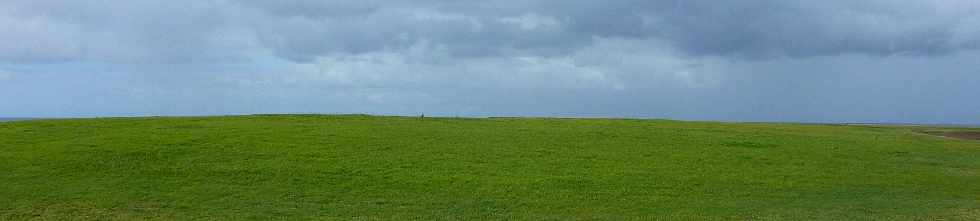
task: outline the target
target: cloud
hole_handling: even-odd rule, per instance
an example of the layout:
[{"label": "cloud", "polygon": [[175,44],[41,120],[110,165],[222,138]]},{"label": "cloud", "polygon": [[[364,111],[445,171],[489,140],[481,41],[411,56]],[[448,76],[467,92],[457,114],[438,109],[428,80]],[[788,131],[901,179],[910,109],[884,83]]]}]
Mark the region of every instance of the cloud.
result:
[{"label": "cloud", "polygon": [[14,1],[0,2],[0,23],[11,24],[12,30],[0,34],[5,43],[0,43],[0,48],[7,49],[0,52],[0,60],[14,62],[105,62],[128,63],[176,63],[211,62],[244,59],[260,49],[251,38],[251,31],[236,24],[232,21],[249,15],[229,4],[218,1],[177,1],[164,3],[157,1],[123,1],[110,3],[102,1]]},{"label": "cloud", "polygon": [[5,42],[0,44],[0,60],[16,62],[37,60],[42,61],[60,61],[73,59],[79,56],[79,45],[73,40],[73,36],[77,35],[76,31],[77,27],[67,24],[53,22],[48,19],[42,18],[25,18],[27,19],[13,18],[0,13],[0,26],[4,27],[5,31],[0,33],[0,42]]},{"label": "cloud", "polygon": [[0,70],[0,81],[4,81],[8,80],[13,79],[14,76],[13,73],[4,70]]},{"label": "cloud", "polygon": [[778,1],[640,0],[595,1],[591,0],[392,1],[304,0],[270,1],[245,0],[101,1],[9,0],[0,4],[0,69],[17,71],[17,84],[7,82],[0,90],[0,98],[11,104],[0,107],[0,114],[50,115],[205,114],[289,112],[357,112],[387,114],[412,114],[419,112],[448,115],[544,115],[661,117],[691,119],[833,121],[980,121],[969,111],[977,106],[961,100],[977,92],[970,86],[979,84],[972,59],[980,59],[980,2],[969,0]]},{"label": "cloud", "polygon": [[339,1],[173,1],[165,3],[154,1],[124,1],[108,4],[98,1],[37,1],[16,0],[0,3],[6,10],[0,20],[9,29],[0,36],[6,42],[26,42],[0,44],[3,48],[0,58],[7,61],[45,61],[208,62],[246,59],[267,53],[286,59],[308,62],[319,56],[368,53],[391,49],[407,48],[423,40],[442,45],[454,56],[505,56],[514,54],[564,56],[595,44],[594,37],[667,40],[688,54],[744,58],[765,58],[825,56],[853,53],[883,56],[896,55],[933,55],[976,49],[980,43],[977,22],[980,17],[980,2],[965,0],[942,1],[920,0],[898,1],[791,1],[759,0],[736,2],[659,0],[655,1],[626,0],[601,2],[589,1]]}]

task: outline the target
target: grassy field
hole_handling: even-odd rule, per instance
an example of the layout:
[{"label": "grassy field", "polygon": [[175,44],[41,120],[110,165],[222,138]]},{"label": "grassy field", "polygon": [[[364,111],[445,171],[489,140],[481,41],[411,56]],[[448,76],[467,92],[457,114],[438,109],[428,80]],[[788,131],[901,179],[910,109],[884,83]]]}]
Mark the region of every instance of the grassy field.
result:
[{"label": "grassy field", "polygon": [[640,220],[663,219],[699,220],[980,220],[980,142],[920,134],[914,128],[900,127],[686,122],[659,120],[569,119],[471,119],[345,116],[284,115],[262,116],[41,120],[0,123],[0,220],[452,220],[481,219],[576,220]]}]

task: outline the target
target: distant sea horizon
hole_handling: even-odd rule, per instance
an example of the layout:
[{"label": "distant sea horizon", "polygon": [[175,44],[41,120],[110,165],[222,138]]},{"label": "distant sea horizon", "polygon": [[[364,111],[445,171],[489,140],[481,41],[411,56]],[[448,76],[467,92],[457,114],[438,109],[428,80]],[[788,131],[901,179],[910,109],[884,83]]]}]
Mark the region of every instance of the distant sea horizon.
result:
[{"label": "distant sea horizon", "polygon": [[980,124],[960,123],[842,123],[848,125],[868,125],[873,126],[877,125],[884,126],[912,126],[935,127],[963,127],[980,128]]},{"label": "distant sea horizon", "polygon": [[0,117],[0,122],[8,121],[12,121],[27,120],[36,119],[34,118],[6,118]]},{"label": "distant sea horizon", "polygon": [[[952,127],[959,127],[980,128],[980,124],[964,123],[900,123],[878,122],[819,122],[797,121],[737,121],[715,120],[703,120],[681,119],[657,118],[621,118],[611,117],[608,119],[661,119],[687,121],[702,121],[717,122],[740,123],[790,123],[813,124],[831,124],[854,125],[864,125],[873,126],[877,125],[882,126],[899,126]],[[0,122],[29,120],[40,119],[44,118],[21,117],[0,117]],[[555,116],[551,117],[542,117],[545,118],[591,118],[589,117],[570,117]],[[476,116],[472,118],[498,118],[502,116]],[[188,116],[239,116],[237,115],[185,115]],[[119,116],[122,117],[152,117],[150,116]],[[525,116],[531,118],[539,118],[543,116]],[[399,115],[376,115],[379,116],[401,116]],[[101,118],[99,117],[79,117],[82,118]],[[243,116],[254,115],[256,114],[247,114]],[[432,116],[435,117],[446,117],[444,116]],[[523,116],[517,116],[517,118],[521,118]],[[107,118],[111,116],[103,116]],[[605,117],[597,117],[601,119]],[[332,114],[324,114],[327,115],[334,115]]]}]

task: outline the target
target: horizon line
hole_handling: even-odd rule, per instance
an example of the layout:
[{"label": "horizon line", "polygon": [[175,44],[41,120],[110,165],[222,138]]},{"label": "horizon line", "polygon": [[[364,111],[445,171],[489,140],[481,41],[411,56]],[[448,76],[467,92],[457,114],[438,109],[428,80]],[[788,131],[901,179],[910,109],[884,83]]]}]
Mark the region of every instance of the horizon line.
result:
[{"label": "horizon line", "polygon": [[[802,124],[854,125],[885,126],[947,126],[970,127],[980,127],[980,123],[938,123],[894,122],[856,121],[851,122],[843,121],[831,122],[833,121],[788,121],[732,120],[704,119],[687,119],[644,117],[588,116],[573,116],[553,115],[549,116],[535,115],[440,115],[425,115],[425,117],[436,118],[454,118],[477,119],[510,118],[543,119],[598,119],[621,120],[663,120],[693,122],[741,123]],[[4,121],[19,120],[50,120],[85,119],[116,118],[154,118],[211,117],[259,116],[287,116],[291,115],[336,116],[349,116],[358,115],[380,117],[420,117],[421,115],[378,114],[356,113],[258,113],[254,114],[199,114],[148,115],[115,115],[93,116],[55,117],[0,117],[0,122]]]}]

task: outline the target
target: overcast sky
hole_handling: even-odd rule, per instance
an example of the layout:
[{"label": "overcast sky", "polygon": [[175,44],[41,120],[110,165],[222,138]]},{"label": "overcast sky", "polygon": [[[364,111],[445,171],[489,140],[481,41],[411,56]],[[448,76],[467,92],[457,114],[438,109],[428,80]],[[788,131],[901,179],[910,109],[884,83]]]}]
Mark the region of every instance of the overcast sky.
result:
[{"label": "overcast sky", "polygon": [[0,0],[0,117],[63,117],[280,113],[360,113],[392,115],[625,117],[745,121],[980,123],[980,0],[831,0],[813,1],[759,0],[722,1],[712,0],[508,0],[414,0],[284,0],[154,0]]}]

